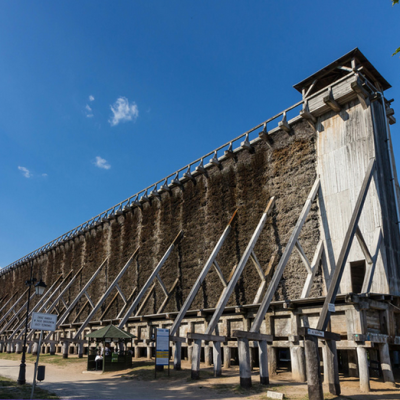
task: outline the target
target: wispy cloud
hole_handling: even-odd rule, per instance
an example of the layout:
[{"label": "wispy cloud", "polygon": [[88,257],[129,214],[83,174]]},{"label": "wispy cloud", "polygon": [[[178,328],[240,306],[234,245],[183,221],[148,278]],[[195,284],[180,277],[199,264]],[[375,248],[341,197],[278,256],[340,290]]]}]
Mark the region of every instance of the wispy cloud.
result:
[{"label": "wispy cloud", "polygon": [[18,170],[20,170],[22,172],[23,176],[27,178],[31,178],[32,176],[31,172],[26,168],[21,166],[18,166]]},{"label": "wispy cloud", "polygon": [[135,121],[139,115],[139,111],[137,106],[135,102],[129,103],[129,100],[125,97],[119,97],[114,104],[110,106],[113,116],[109,120],[110,126],[117,126],[120,122]]},{"label": "wispy cloud", "polygon": [[106,160],[99,156],[96,156],[96,161],[95,159],[94,165],[99,168],[108,170],[109,168],[110,170],[111,166]]},{"label": "wispy cloud", "polygon": [[42,177],[46,177],[49,175],[46,173],[42,173]]},{"label": "wispy cloud", "polygon": [[91,107],[87,104],[86,105],[85,109],[86,115],[88,118],[92,118],[94,115]]},{"label": "wispy cloud", "polygon": [[95,100],[95,97],[93,95],[89,95],[89,101],[91,102]]}]

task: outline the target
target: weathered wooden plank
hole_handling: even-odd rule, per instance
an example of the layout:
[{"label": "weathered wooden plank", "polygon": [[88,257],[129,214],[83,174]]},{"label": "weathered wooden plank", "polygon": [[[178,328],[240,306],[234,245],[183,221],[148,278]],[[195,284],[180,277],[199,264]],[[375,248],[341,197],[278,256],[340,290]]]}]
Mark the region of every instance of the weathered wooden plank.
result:
[{"label": "weathered wooden plank", "polygon": [[268,335],[255,332],[243,331],[240,330],[236,330],[232,332],[232,336],[238,338],[246,338],[249,340],[262,341],[271,342],[273,341],[273,337],[272,335]]},{"label": "weathered wooden plank", "polygon": [[317,246],[311,265],[311,273],[308,274],[300,298],[306,298],[308,297],[311,290],[314,278],[316,273],[318,269],[318,267],[322,254],[324,250],[324,244],[323,240],[320,240]]}]

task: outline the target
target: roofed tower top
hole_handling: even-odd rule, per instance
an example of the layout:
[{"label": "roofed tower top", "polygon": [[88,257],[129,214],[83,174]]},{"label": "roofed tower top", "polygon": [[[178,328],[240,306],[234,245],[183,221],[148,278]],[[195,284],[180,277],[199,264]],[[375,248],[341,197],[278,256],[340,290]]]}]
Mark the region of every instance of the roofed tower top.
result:
[{"label": "roofed tower top", "polygon": [[302,81],[292,86],[301,93],[306,94],[308,96],[324,88],[329,86],[336,81],[348,74],[353,70],[357,70],[363,73],[374,85],[377,89],[383,91],[392,87],[382,76],[357,47],[351,51],[315,73]]}]

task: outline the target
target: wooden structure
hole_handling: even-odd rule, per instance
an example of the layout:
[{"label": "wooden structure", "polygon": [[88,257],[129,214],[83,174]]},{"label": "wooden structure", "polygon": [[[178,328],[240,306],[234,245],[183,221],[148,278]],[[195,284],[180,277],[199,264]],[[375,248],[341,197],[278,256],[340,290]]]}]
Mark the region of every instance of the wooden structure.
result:
[{"label": "wooden structure", "polygon": [[[75,272],[56,286],[54,276],[47,300],[34,302],[34,309],[46,309],[59,315],[57,331],[46,336],[45,341],[51,352],[63,352],[65,357],[77,347],[79,355],[86,351],[83,336],[105,324],[113,324],[134,333],[133,350],[136,357],[150,357],[154,343],[150,340],[155,328],[170,328],[175,368],[180,370],[182,357],[191,360],[193,379],[200,377],[200,361],[213,366],[216,377],[233,362],[240,364],[241,385],[251,386],[251,368],[259,367],[261,382],[266,384],[279,367],[281,352],[287,352],[294,381],[308,381],[311,399],[322,399],[322,381],[319,355],[321,349],[324,380],[332,394],[340,393],[339,370],[360,378],[361,391],[369,391],[369,360],[380,366],[382,379],[393,385],[393,365],[399,364],[400,338],[400,276],[399,189],[390,135],[390,125],[395,123],[394,112],[383,92],[391,87],[359,50],[355,49],[295,86],[303,97],[299,102],[241,135],[12,264],[0,273],[0,280],[10,276],[22,276],[27,260],[34,258],[36,265],[54,271],[57,264]],[[13,351],[22,335],[23,295],[14,304],[7,299],[22,288],[15,277],[14,286],[0,288],[0,346],[0,351]],[[28,332],[32,344],[37,341],[37,332]],[[276,128],[268,129],[273,120],[279,120]]]},{"label": "wooden structure", "polygon": [[96,347],[91,349],[90,350],[88,355],[87,370],[97,369],[96,360],[95,360],[99,349],[98,344],[103,343],[103,350],[107,343],[112,343],[117,348],[110,350],[110,354],[107,355],[103,353],[101,363],[102,372],[124,370],[132,366],[132,353],[127,349],[127,345],[135,336],[112,325],[110,325],[86,335],[88,342],[88,348],[90,348],[91,341],[95,341]]}]

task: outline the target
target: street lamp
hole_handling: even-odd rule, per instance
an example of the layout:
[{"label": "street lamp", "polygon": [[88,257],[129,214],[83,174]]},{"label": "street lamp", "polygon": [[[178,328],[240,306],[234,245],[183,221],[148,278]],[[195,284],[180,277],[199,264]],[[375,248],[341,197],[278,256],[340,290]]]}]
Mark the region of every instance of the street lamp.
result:
[{"label": "street lamp", "polygon": [[[22,355],[20,367],[19,374],[17,382],[21,385],[26,383],[26,366],[25,362],[26,358],[26,342],[28,326],[29,308],[30,304],[30,300],[31,286],[35,284],[36,280],[33,276],[33,259],[31,262],[30,280],[26,280],[26,285],[29,286],[26,317],[25,326],[24,342],[22,351]],[[40,296],[44,293],[44,289],[48,286],[43,282],[41,278],[35,286],[35,293]]]}]

